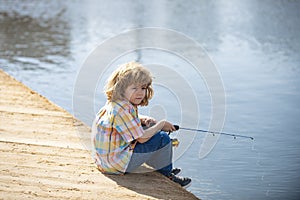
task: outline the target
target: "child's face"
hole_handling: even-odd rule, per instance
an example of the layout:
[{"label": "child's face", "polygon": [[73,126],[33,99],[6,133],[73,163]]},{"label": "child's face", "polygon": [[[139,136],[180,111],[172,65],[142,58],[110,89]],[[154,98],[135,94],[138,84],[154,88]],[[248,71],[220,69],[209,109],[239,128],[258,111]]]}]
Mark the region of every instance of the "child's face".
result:
[{"label": "child's face", "polygon": [[137,85],[131,84],[133,85],[128,86],[126,90],[125,91],[125,98],[134,105],[139,105],[145,97],[146,93],[147,87],[146,85]]}]

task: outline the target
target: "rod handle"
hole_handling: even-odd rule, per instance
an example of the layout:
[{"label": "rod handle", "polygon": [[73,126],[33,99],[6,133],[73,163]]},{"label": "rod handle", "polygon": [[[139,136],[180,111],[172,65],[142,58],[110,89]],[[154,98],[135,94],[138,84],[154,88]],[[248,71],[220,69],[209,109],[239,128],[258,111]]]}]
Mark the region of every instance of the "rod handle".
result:
[{"label": "rod handle", "polygon": [[178,129],[179,131],[180,126],[179,128],[179,125],[173,125],[177,131]]}]

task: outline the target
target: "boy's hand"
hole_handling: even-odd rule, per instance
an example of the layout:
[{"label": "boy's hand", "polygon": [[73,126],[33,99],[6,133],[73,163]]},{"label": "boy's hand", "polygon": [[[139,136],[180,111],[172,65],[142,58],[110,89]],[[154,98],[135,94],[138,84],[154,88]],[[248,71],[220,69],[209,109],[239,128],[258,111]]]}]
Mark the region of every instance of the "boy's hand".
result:
[{"label": "boy's hand", "polygon": [[173,124],[167,121],[166,122],[165,120],[164,125],[162,129],[163,131],[170,132],[176,131],[176,129],[173,125]]},{"label": "boy's hand", "polygon": [[149,127],[157,123],[157,122],[154,118],[146,116],[145,117],[141,119],[143,125],[146,125],[144,126]]}]

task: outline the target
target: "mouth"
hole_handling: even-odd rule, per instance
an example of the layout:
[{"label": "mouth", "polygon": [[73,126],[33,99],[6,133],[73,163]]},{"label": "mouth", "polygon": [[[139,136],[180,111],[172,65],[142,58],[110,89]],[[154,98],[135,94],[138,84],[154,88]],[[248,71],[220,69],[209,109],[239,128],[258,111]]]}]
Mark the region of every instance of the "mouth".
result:
[{"label": "mouth", "polygon": [[132,103],[136,105],[141,103],[143,99],[144,98],[135,98],[131,100],[131,104]]}]

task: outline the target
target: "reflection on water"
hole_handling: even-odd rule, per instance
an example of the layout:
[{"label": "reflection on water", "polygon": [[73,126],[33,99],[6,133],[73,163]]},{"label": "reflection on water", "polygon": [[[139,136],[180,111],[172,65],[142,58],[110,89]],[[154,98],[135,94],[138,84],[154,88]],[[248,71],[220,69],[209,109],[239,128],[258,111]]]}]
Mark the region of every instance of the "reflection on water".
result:
[{"label": "reflection on water", "polygon": [[[213,151],[205,159],[199,160],[198,154],[204,135],[197,135],[189,150],[175,163],[184,169],[184,175],[193,177],[193,184],[189,189],[202,199],[295,199],[299,196],[300,160],[298,153],[300,149],[299,122],[300,82],[299,78],[300,48],[300,2],[279,0],[228,1],[224,0],[210,1],[153,1],[149,2],[139,1],[124,1],[118,0],[113,2],[89,0],[84,2],[78,1],[17,1],[0,0],[0,67],[40,93],[72,113],[72,94],[77,72],[87,56],[96,46],[107,38],[129,29],[140,27],[163,27],[179,31],[194,39],[204,46],[218,67],[226,90],[227,113],[224,132],[234,132],[255,137],[254,142],[225,137],[221,137]],[[195,88],[198,93],[201,122],[204,126],[209,123],[210,102],[209,95],[205,89]],[[143,61],[156,58],[140,53],[138,58]],[[166,96],[161,102],[157,96],[155,100],[165,104],[172,105]],[[193,80],[193,74],[184,77],[197,85],[200,80]],[[169,64],[184,70],[187,65],[174,63]],[[174,112],[169,115],[175,121],[178,113]],[[156,94],[163,93],[163,89],[157,88]],[[144,40],[137,37],[136,42]]]},{"label": "reflection on water", "polygon": [[[18,70],[42,70],[49,71],[58,70],[66,65],[63,65],[64,59],[69,56],[70,52],[69,48],[70,38],[69,32],[70,30],[67,23],[58,18],[51,18],[51,20],[42,22],[35,18],[28,16],[21,16],[16,13],[15,15],[11,16],[3,13],[1,17],[1,24],[0,28],[1,34],[1,50],[0,54],[1,58],[9,63],[13,63],[21,69]],[[53,69],[52,65],[57,65],[57,69]]]}]

